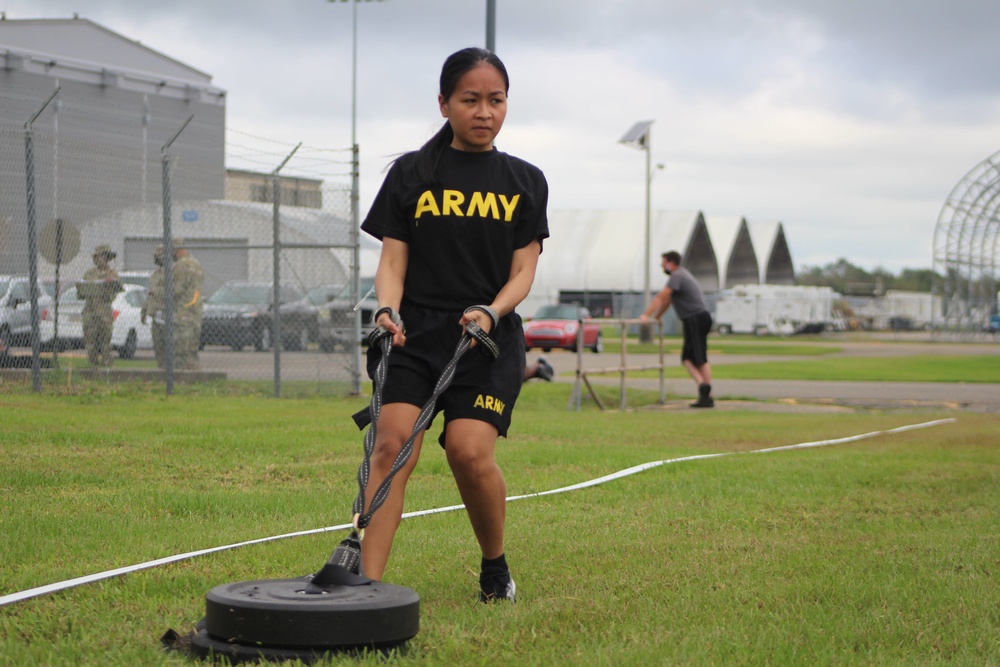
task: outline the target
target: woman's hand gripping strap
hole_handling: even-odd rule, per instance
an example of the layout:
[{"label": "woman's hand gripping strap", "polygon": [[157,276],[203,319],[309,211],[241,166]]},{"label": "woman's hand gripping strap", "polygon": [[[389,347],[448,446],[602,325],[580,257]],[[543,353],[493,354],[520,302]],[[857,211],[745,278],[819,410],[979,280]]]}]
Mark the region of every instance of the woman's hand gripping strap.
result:
[{"label": "woman's hand gripping strap", "polygon": [[499,322],[499,317],[497,311],[488,305],[473,305],[466,309],[463,314],[467,314],[472,311],[479,311],[488,315],[491,320],[491,327],[490,332],[494,332]]},{"label": "woman's hand gripping strap", "polygon": [[[499,347],[492,337],[473,320],[466,324],[465,330],[471,336],[480,343],[479,347],[483,354],[494,360],[499,356],[500,351]],[[491,320],[491,332],[495,331],[499,322],[499,316],[496,310],[487,305],[473,305],[466,309],[463,314],[467,314],[472,311],[479,311],[488,315]]]},{"label": "woman's hand gripping strap", "polygon": [[[387,307],[381,307],[374,312],[372,316],[372,325],[377,323],[382,314],[389,314],[391,321],[405,331],[404,325],[400,315],[394,308],[386,306]],[[384,337],[393,335],[384,326],[378,325],[369,333],[368,342],[370,346],[377,346],[379,341]]]},{"label": "woman's hand gripping strap", "polygon": [[479,348],[486,356],[492,360],[498,359],[500,353],[500,349],[498,345],[489,334],[482,329],[474,320],[470,320],[465,326],[465,331],[479,343]]}]

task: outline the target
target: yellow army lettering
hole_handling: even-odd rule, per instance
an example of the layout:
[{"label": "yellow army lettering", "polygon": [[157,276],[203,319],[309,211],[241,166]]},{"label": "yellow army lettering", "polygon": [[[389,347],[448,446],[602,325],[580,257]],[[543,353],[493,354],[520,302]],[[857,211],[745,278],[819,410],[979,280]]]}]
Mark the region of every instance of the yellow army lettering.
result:
[{"label": "yellow army lettering", "polygon": [[443,190],[440,203],[436,199],[433,191],[427,190],[419,197],[415,213],[415,217],[418,221],[424,213],[436,217],[450,215],[458,217],[478,215],[485,218],[501,219],[500,207],[503,208],[502,220],[511,223],[521,194],[516,194],[509,199],[505,194],[474,192],[466,206],[465,196],[461,191],[453,190]]},{"label": "yellow army lettering", "polygon": [[484,396],[480,393],[475,400],[474,407],[478,407],[494,411],[501,415],[504,413],[505,403],[499,399],[492,396]]}]

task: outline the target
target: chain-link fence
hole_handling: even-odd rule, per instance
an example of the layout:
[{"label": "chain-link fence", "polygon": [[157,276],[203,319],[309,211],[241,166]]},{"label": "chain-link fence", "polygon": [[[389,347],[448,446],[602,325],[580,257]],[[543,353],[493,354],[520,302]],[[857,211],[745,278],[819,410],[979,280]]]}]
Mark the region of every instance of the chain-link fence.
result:
[{"label": "chain-link fence", "polygon": [[37,386],[62,380],[67,370],[109,379],[120,376],[161,379],[170,393],[174,382],[224,379],[273,381],[275,395],[288,383],[320,383],[338,393],[360,390],[361,321],[371,307],[355,308],[365,294],[359,274],[359,246],[352,183],[357,153],[349,149],[328,151],[275,143],[267,149],[227,144],[255,169],[226,171],[220,119],[164,113],[153,123],[148,112],[112,110],[120,116],[110,125],[106,113],[58,91],[23,126],[0,123],[0,365],[30,367]]}]

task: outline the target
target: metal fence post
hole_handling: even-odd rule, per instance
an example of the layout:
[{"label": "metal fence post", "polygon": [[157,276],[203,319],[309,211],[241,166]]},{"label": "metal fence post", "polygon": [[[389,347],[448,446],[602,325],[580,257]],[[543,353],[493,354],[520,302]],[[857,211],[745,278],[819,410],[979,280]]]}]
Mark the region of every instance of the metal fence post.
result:
[{"label": "metal fence post", "polygon": [[32,378],[33,390],[37,393],[41,391],[39,332],[37,280],[38,273],[37,264],[37,238],[33,142],[32,130],[29,123],[26,127],[25,140],[27,195],[27,211],[29,270],[29,284],[31,324],[32,364]]},{"label": "metal fence post", "polygon": [[[352,246],[352,264],[351,268],[352,292],[352,299],[355,304],[359,304],[363,297],[360,293],[360,236],[359,203],[359,144],[354,143],[352,149],[352,161],[351,220],[350,239]],[[353,353],[351,359],[352,394],[360,394],[361,390],[361,316],[359,311],[353,318],[352,325]]]},{"label": "metal fence post", "polygon": [[664,336],[664,327],[662,319],[657,320],[658,338],[658,346],[659,402],[660,405],[665,405],[666,401],[665,375]]},{"label": "metal fence post", "polygon": [[277,168],[272,175],[273,218],[272,223],[273,242],[272,255],[273,269],[271,335],[273,350],[273,356],[274,394],[277,399],[281,397],[281,350],[282,332],[280,306],[280,247],[280,179]]},{"label": "metal fence post", "polygon": [[166,390],[166,395],[173,395],[174,373],[173,320],[174,309],[173,288],[173,250],[171,220],[172,215],[171,204],[170,156],[164,148],[162,155],[163,243],[164,253],[163,257],[164,279],[164,322],[163,329],[164,363]]},{"label": "metal fence post", "polygon": [[273,205],[272,228],[272,250],[273,274],[271,330],[271,339],[273,348],[274,386],[275,398],[281,398],[281,367],[282,327],[280,307],[281,302],[280,275],[281,242],[280,227],[280,179],[279,172],[287,164],[302,145],[300,141],[282,162],[275,169],[272,173],[272,195]]},{"label": "metal fence post", "polygon": [[58,86],[49,97],[25,124],[26,193],[27,199],[27,210],[29,278],[32,360],[32,376],[33,390],[38,394],[41,390],[40,337],[38,299],[38,274],[37,257],[38,253],[36,211],[33,140],[33,123],[60,91]]},{"label": "metal fence post", "polygon": [[[624,411],[627,403],[626,396],[626,383],[627,371],[626,367],[627,355],[627,336],[623,336],[621,341],[620,354],[620,393],[620,410]],[[582,333],[583,324],[581,320],[580,325],[580,329]]]},{"label": "metal fence post", "polygon": [[164,276],[165,284],[164,297],[165,305],[164,340],[164,352],[166,383],[166,395],[172,395],[174,386],[174,330],[173,325],[175,305],[173,295],[173,266],[172,211],[170,161],[169,148],[195,116],[191,115],[174,135],[161,149],[163,186],[163,218]]}]

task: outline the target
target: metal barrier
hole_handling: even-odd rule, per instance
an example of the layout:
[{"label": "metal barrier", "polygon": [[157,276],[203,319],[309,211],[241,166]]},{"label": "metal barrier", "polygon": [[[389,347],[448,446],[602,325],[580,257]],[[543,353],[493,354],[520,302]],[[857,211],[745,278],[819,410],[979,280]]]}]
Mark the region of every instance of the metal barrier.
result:
[{"label": "metal barrier", "polygon": [[601,410],[606,409],[590,382],[589,376],[596,375],[618,374],[620,379],[619,385],[620,401],[619,410],[624,411],[626,407],[626,381],[628,372],[659,370],[659,404],[664,404],[666,399],[664,369],[664,327],[661,321],[655,320],[658,347],[659,363],[654,365],[628,365],[628,340],[627,329],[629,325],[642,324],[640,319],[592,319],[590,323],[618,324],[621,343],[619,362],[617,367],[584,368],[584,348],[583,344],[584,328],[584,320],[578,320],[576,351],[576,380],[567,409],[581,410],[583,386]]}]

